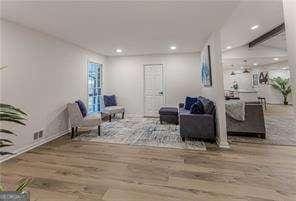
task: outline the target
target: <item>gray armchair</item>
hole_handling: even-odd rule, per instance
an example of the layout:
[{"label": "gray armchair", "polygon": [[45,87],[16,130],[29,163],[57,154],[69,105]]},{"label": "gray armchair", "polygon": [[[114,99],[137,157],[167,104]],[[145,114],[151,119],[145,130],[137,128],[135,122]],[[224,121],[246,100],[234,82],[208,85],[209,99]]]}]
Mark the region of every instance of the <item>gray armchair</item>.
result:
[{"label": "gray armchair", "polygon": [[186,138],[192,138],[210,141],[215,141],[216,138],[215,133],[215,108],[213,102],[207,99],[200,97],[199,98],[201,99],[205,109],[205,114],[190,114],[190,111],[185,109],[183,103],[179,104],[180,126],[180,134],[184,142]]},{"label": "gray armchair", "polygon": [[102,123],[100,114],[94,114],[88,115],[84,117],[82,116],[81,112],[77,103],[68,103],[67,106],[69,117],[71,129],[71,138],[73,138],[76,132],[77,135],[78,126],[79,127],[93,127],[97,126],[98,128],[98,135],[100,135],[100,127],[101,123]]}]

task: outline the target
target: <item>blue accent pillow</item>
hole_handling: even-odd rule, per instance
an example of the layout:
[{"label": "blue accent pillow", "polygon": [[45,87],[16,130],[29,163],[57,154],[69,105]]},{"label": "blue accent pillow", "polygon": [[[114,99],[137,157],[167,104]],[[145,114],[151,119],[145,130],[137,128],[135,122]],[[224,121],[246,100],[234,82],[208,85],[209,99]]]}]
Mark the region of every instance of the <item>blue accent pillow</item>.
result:
[{"label": "blue accent pillow", "polygon": [[105,107],[112,106],[117,106],[116,98],[115,95],[109,95],[111,96],[104,95],[104,103]]},{"label": "blue accent pillow", "polygon": [[87,109],[84,103],[82,102],[84,101],[78,100],[74,102],[77,103],[83,117],[85,117],[87,114]]},{"label": "blue accent pillow", "polygon": [[191,106],[195,103],[197,102],[198,98],[196,97],[189,97],[187,96],[185,100],[185,108],[186,110],[190,110]]},{"label": "blue accent pillow", "polygon": [[190,114],[205,114],[203,103],[199,100],[197,100],[197,102],[192,105],[190,109]]}]

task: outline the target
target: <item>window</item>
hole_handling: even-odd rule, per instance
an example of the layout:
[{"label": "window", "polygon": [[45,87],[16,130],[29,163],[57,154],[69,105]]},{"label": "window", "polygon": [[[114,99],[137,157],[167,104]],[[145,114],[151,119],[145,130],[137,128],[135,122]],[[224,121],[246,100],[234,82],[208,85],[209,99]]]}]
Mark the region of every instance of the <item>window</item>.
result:
[{"label": "window", "polygon": [[93,62],[89,61],[88,64],[88,111],[89,113],[100,112],[100,110],[101,104],[100,106],[101,98],[101,85],[102,79],[101,81],[102,73],[102,64],[100,64]]}]

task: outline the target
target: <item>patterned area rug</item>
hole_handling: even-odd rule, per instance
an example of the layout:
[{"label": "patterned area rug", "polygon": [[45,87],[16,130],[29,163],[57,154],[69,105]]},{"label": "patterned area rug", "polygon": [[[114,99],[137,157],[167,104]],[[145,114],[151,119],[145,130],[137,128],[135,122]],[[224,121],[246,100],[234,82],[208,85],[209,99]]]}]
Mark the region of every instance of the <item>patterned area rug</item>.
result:
[{"label": "patterned area rug", "polygon": [[285,145],[292,145],[296,146],[296,119],[295,114],[291,106],[276,105],[269,105],[267,111],[265,111],[265,117],[266,135],[266,139],[263,139],[254,137],[232,136],[228,136],[229,143],[236,142],[257,143],[262,144]]},{"label": "patterned area rug", "polygon": [[94,130],[80,134],[80,136],[74,139],[80,140],[84,140],[98,142],[116,143],[132,145],[150,146],[157,147],[175,148],[182,149],[202,150],[206,150],[205,143],[200,141],[188,141],[182,142],[179,132],[179,126],[168,124],[160,124],[158,119],[154,118],[149,118],[129,117],[125,119],[116,119],[111,122],[104,122],[101,128],[101,136],[97,136],[97,130]]}]

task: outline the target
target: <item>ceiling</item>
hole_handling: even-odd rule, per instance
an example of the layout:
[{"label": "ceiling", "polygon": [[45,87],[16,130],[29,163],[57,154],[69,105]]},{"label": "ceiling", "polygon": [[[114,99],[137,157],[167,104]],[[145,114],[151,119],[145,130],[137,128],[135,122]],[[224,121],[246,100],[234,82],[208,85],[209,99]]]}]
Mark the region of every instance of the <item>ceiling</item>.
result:
[{"label": "ceiling", "polygon": [[240,1],[216,1],[164,2],[108,2],[90,1],[84,2],[70,1],[43,1],[35,2],[9,1],[2,2],[1,17],[7,20],[18,23],[55,36],[101,54],[110,56],[119,55],[114,50],[120,47],[125,55],[137,55],[167,53],[172,52],[169,48],[172,44],[178,47],[174,52],[196,52],[201,50],[211,33],[216,30],[219,30],[228,19],[231,14],[238,5]]},{"label": "ceiling", "polygon": [[[278,35],[252,48],[248,48],[248,43],[271,30],[284,22],[282,1],[274,1],[242,1],[232,14],[221,30],[222,44],[223,53],[222,58],[223,66],[226,71],[230,69],[235,70],[241,69],[245,64],[244,60],[247,60],[247,64],[248,68],[257,68],[269,66],[273,66],[278,63],[281,64],[287,62],[287,53],[285,32]],[[258,25],[258,29],[252,30],[250,27]],[[232,48],[227,49],[228,45]],[[274,58],[278,58],[278,60],[274,60]],[[255,63],[259,65],[254,65]]]},{"label": "ceiling", "polygon": [[[282,0],[262,1],[263,0],[251,1],[245,1],[247,0],[241,2],[224,25],[221,31],[222,39],[222,49],[226,49],[226,47],[231,46],[232,48],[239,47],[243,46],[267,32],[284,22]],[[251,31],[251,27],[255,25],[260,25],[257,29]]]},{"label": "ceiling", "polygon": [[[228,50],[223,52],[222,57],[223,67],[225,71],[230,69],[235,70],[239,69],[243,66],[245,66],[244,60],[248,60],[247,61],[248,68],[252,68],[265,67],[269,66],[275,68],[273,64],[282,63],[288,60],[287,53],[285,32],[284,32],[252,48],[250,48],[246,45]],[[279,65],[280,69],[283,66]]]},{"label": "ceiling", "polygon": [[[247,61],[247,63],[245,63],[243,59],[224,59],[223,62],[224,70],[239,70],[246,67],[246,64],[248,69],[256,69],[262,67],[266,67],[269,65],[274,68],[274,64],[281,64],[287,61],[287,57],[276,57],[280,60],[274,61],[273,58],[267,57],[260,57],[259,59],[257,58],[250,58],[246,59]],[[255,66],[254,63],[255,63],[259,64]],[[281,66],[279,67],[283,67],[283,66]]]},{"label": "ceiling", "polygon": [[272,48],[276,48],[287,51],[286,37],[286,33],[284,32],[276,36],[269,40],[265,41],[262,43],[260,44],[263,46]]},{"label": "ceiling", "polygon": [[[201,50],[212,32],[221,29],[222,50],[231,45],[232,49],[223,52],[223,62],[227,63],[225,59],[242,59],[256,57],[256,62],[267,63],[266,57],[283,57],[286,50],[285,33],[279,36],[263,43],[259,47],[247,52],[242,51],[246,44],[280,24],[284,21],[283,15],[282,0],[262,1],[256,1],[238,0],[228,1],[210,0],[212,1],[160,2],[155,1],[137,2],[71,1],[1,1],[1,18],[53,35],[62,39],[98,53],[109,56],[126,55],[164,54],[171,53],[197,52]],[[259,29],[253,30],[249,28],[255,25],[259,25]],[[123,49],[123,53],[115,53],[117,48]],[[169,46],[176,46],[177,50],[170,50]],[[236,51],[240,52],[232,58]],[[269,53],[265,54],[268,48]],[[263,58],[259,62],[259,57]]]}]

